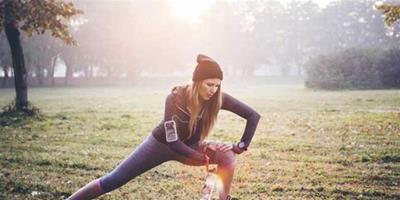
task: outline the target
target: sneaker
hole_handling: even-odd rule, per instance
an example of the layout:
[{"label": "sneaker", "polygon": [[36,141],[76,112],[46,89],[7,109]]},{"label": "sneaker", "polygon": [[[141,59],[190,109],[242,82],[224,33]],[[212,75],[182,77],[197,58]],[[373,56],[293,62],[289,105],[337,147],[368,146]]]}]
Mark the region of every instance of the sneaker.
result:
[{"label": "sneaker", "polygon": [[232,196],[228,195],[226,200],[239,200],[239,199],[235,197],[230,197]]}]

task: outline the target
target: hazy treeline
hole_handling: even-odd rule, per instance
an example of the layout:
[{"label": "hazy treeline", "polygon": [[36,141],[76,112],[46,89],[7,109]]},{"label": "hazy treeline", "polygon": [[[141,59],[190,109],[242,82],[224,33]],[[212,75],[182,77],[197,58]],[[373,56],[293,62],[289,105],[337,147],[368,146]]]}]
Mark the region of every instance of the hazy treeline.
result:
[{"label": "hazy treeline", "polygon": [[[274,0],[266,1],[217,1],[201,15],[196,22],[186,21],[175,14],[168,1],[106,1],[74,0],[75,4],[84,11],[84,15],[71,22],[71,31],[79,46],[67,46],[47,34],[31,37],[23,36],[23,43],[28,76],[36,78],[39,84],[54,80],[55,67],[65,63],[65,85],[74,76],[89,78],[94,77],[127,77],[134,80],[140,73],[157,74],[190,74],[195,63],[195,55],[200,52],[210,55],[220,63],[227,75],[253,76],[256,70],[263,69],[268,72],[283,75],[303,75],[304,64],[311,58],[335,51],[341,51],[352,47],[363,48],[389,48],[400,44],[400,33],[398,24],[389,29],[384,26],[383,18],[379,12],[374,10],[374,0],[342,0],[335,1],[322,8],[312,1],[296,1],[286,4]],[[0,33],[0,65],[6,78],[12,75],[11,58],[5,35]]]},{"label": "hazy treeline", "polygon": [[307,75],[305,85],[310,88],[331,89],[372,89],[395,88],[400,88],[400,48],[382,49],[359,49],[353,48],[325,55],[321,55],[309,60],[305,67]]}]

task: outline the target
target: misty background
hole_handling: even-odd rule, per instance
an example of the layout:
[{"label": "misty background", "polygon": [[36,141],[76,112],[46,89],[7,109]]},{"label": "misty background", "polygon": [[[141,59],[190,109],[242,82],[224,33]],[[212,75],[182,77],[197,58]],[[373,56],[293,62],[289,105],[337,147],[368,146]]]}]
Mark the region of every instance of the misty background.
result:
[{"label": "misty background", "polygon": [[[23,43],[29,86],[70,85],[93,85],[138,84],[141,80],[152,79],[173,78],[189,80],[194,67],[197,54],[202,53],[214,58],[221,66],[227,79],[235,80],[239,77],[276,80],[283,76],[285,80],[294,80],[300,83],[307,77],[306,68],[310,61],[320,56],[355,48],[368,49],[384,49],[397,48],[400,43],[399,24],[389,28],[384,25],[384,16],[373,6],[378,3],[390,3],[395,1],[350,0],[314,1],[277,1],[273,0],[263,1],[256,0],[248,1],[205,1],[201,10],[191,10],[181,1],[138,1],[74,0],[73,3],[85,12],[69,23],[70,31],[77,42],[78,46],[69,46],[47,33],[30,37],[22,34]],[[11,58],[4,31],[0,35],[0,87],[13,87]]]}]

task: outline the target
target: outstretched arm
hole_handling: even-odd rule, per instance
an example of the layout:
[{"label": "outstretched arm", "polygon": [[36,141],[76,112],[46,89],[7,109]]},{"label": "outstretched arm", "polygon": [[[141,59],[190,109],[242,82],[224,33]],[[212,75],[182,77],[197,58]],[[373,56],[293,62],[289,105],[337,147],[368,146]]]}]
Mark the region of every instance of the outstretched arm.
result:
[{"label": "outstretched arm", "polygon": [[[253,137],[259,121],[260,117],[261,117],[259,113],[258,113],[253,109],[231,96],[223,92],[223,96],[222,109],[230,111],[246,119],[247,120],[244,132],[241,138],[240,142],[244,142],[244,147],[240,149],[247,149],[247,148],[250,144]],[[240,150],[237,146],[233,146],[233,150],[238,153]]]}]

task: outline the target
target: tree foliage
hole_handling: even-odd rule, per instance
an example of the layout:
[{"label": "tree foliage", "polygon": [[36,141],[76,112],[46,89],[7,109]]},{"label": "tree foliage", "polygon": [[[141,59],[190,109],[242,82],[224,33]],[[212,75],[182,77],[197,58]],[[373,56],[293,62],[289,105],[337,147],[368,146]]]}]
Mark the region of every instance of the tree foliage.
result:
[{"label": "tree foliage", "polygon": [[[74,4],[71,2],[66,3],[66,2],[59,0],[12,0],[13,2],[12,12],[13,18],[18,24],[20,29],[27,33],[28,36],[30,36],[34,33],[40,34],[44,34],[47,30],[51,31],[52,36],[58,38],[62,40],[68,44],[74,44],[75,42],[68,30],[68,22],[73,16],[84,13],[82,11],[74,7]],[[0,2],[0,24],[4,24],[6,20],[4,16],[5,8],[5,4],[10,0],[4,0]],[[0,32],[4,28],[0,25]]]},{"label": "tree foliage", "polygon": [[385,16],[385,22],[388,26],[392,26],[397,20],[400,20],[400,5],[393,5],[387,4],[384,4],[376,6],[377,9],[382,12]]}]

